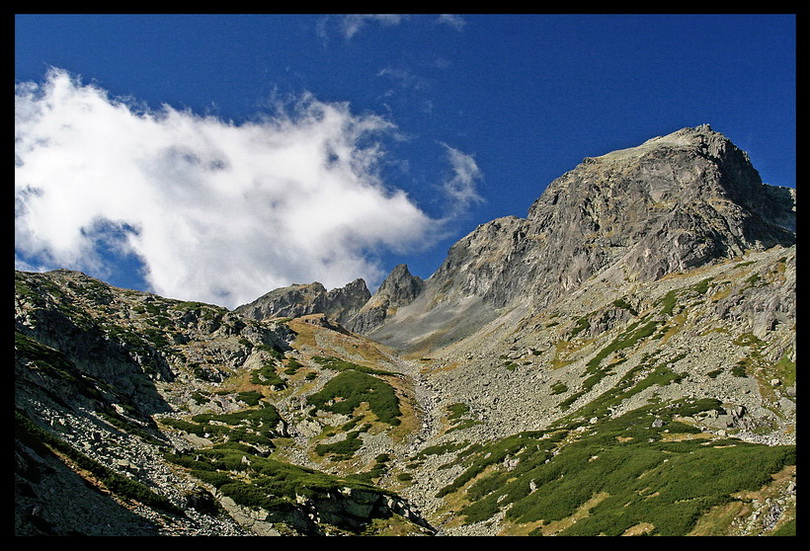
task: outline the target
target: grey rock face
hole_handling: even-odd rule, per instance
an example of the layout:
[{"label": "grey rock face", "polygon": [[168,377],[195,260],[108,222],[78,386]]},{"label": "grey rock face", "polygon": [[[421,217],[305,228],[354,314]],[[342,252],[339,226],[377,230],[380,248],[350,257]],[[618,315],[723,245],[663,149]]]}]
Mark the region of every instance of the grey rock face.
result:
[{"label": "grey rock face", "polygon": [[[426,282],[421,305],[428,311],[443,303],[446,311],[477,296],[483,309],[493,310],[523,302],[541,309],[580,287],[583,282],[598,274],[609,281],[653,281],[670,274],[741,255],[748,250],[762,250],[778,245],[789,247],[795,243],[795,195],[786,189],[763,184],[745,153],[706,124],[649,140],[639,146],[584,160],[579,166],[550,183],[543,195],[531,206],[527,218],[504,217],[482,225],[452,247],[443,265]],[[415,327],[397,326],[398,331],[418,332],[425,319],[410,312]]]},{"label": "grey rock face", "polygon": [[[725,258],[732,258],[747,250],[762,250],[776,245],[789,246],[795,243],[795,234],[785,229],[796,215],[780,193],[763,184],[747,156],[722,135],[704,126],[686,128],[666,136],[652,139],[637,147],[590,159],[552,183],[540,199],[530,208],[529,221],[535,234],[547,235],[545,249],[564,253],[558,265],[575,270],[547,270],[539,282],[541,287],[556,281],[562,284],[584,279],[611,263],[620,262],[625,277],[649,280]],[[780,194],[781,202],[772,199]]]},{"label": "grey rock face", "polygon": [[388,298],[391,305],[396,307],[410,304],[422,291],[424,284],[423,280],[417,276],[412,275],[405,264],[400,264],[393,269],[391,273],[381,285],[376,294],[378,296],[384,296]]},{"label": "grey rock face", "polygon": [[234,312],[256,319],[262,319],[276,317],[297,317],[314,314],[325,314],[342,324],[348,321],[372,297],[363,279],[358,279],[343,287],[328,291],[319,281],[309,284],[296,284],[271,291],[254,301],[236,308]]},{"label": "grey rock face", "polygon": [[347,323],[362,307],[371,298],[371,294],[366,285],[364,280],[359,278],[341,288],[337,288],[328,292],[325,300],[324,313],[331,317],[341,324]]},{"label": "grey rock face", "polygon": [[395,313],[398,308],[408,305],[414,301],[424,288],[424,281],[420,278],[411,274],[406,265],[400,264],[394,268],[374,295],[351,320],[347,326],[350,330],[360,333],[365,333],[381,325],[387,317]]},{"label": "grey rock face", "polygon": [[293,317],[311,314],[317,311],[322,311],[324,299],[327,292],[322,284],[316,282],[309,284],[294,284],[290,286],[273,290],[269,292],[250,303],[236,307],[234,312],[256,319],[262,319],[272,317]]}]

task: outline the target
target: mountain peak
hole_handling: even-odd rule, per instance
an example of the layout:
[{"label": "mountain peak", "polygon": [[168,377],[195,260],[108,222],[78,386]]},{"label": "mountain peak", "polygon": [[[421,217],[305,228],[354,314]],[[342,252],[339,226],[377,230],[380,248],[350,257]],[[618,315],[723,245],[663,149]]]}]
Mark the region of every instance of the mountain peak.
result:
[{"label": "mountain peak", "polygon": [[382,283],[377,291],[350,322],[348,328],[359,333],[365,333],[372,330],[382,324],[387,318],[396,313],[397,309],[411,304],[422,291],[425,284],[423,280],[417,276],[412,275],[406,264],[399,264],[391,272]]},{"label": "mountain peak", "polygon": [[377,330],[372,335],[410,335],[409,340],[418,341],[418,333],[431,326],[428,320],[457,319],[456,326],[486,323],[495,316],[494,309],[509,307],[545,308],[578,289],[596,275],[616,283],[654,281],[665,276],[778,245],[786,247],[795,244],[795,202],[787,189],[763,184],[746,153],[706,124],[650,139],[638,146],[584,159],[578,166],[551,182],[530,208],[527,218],[505,217],[483,224],[452,247],[444,263],[426,283],[419,299],[420,314],[409,308],[410,323],[401,317],[391,320],[397,331]]},{"label": "mountain peak", "polygon": [[383,294],[387,295],[392,301],[398,305],[411,302],[421,291],[423,280],[417,276],[411,274],[406,264],[398,264],[391,272],[383,282],[377,292],[378,295]]},{"label": "mountain peak", "polygon": [[363,279],[358,278],[345,286],[328,291],[321,283],[315,282],[308,284],[296,284],[273,290],[260,297],[254,301],[237,307],[234,311],[255,319],[261,319],[277,317],[297,317],[314,314],[326,314],[339,323],[343,323],[349,319],[367,302],[371,295]]},{"label": "mountain peak", "polygon": [[573,170],[553,181],[530,209],[529,219],[546,224],[555,219],[567,217],[584,223],[586,233],[608,233],[622,241],[622,237],[633,240],[648,234],[668,218],[677,217],[688,226],[680,229],[705,236],[703,240],[717,244],[714,258],[736,254],[744,250],[768,248],[777,244],[788,246],[795,242],[795,234],[789,229],[795,226],[795,206],[787,189],[764,185],[746,153],[738,148],[727,138],[705,124],[692,128],[684,128],[670,134],[650,139],[638,146],[611,152],[601,156],[587,158]]}]

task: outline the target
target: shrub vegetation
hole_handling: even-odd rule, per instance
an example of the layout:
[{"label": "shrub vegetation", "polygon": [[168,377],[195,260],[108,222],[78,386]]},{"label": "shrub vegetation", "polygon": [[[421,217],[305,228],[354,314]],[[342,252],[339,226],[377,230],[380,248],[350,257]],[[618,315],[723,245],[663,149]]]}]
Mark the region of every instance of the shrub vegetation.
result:
[{"label": "shrub vegetation", "polygon": [[324,385],[323,389],[308,398],[308,402],[321,410],[350,415],[363,403],[367,403],[370,409],[381,422],[397,427],[400,423],[401,413],[397,396],[393,387],[383,380],[364,371],[349,368],[341,372]]},{"label": "shrub vegetation", "polygon": [[476,449],[462,461],[467,467],[454,482],[441,490],[439,497],[460,491],[469,503],[459,511],[469,523],[486,520],[504,508],[507,519],[517,524],[540,522],[544,525],[567,518],[598,494],[607,496],[584,517],[561,531],[558,535],[620,535],[639,523],[651,523],[653,535],[685,535],[693,528],[698,518],[711,507],[732,501],[738,492],[758,489],[771,480],[771,475],[787,465],[795,464],[795,446],[767,446],[730,439],[716,442],[700,438],[671,441],[664,436],[695,433],[699,430],[674,420],[675,416],[689,416],[720,406],[716,401],[707,399],[646,406],[618,417],[601,421],[583,431],[561,430],[553,435],[546,433],[526,433],[491,442]]}]

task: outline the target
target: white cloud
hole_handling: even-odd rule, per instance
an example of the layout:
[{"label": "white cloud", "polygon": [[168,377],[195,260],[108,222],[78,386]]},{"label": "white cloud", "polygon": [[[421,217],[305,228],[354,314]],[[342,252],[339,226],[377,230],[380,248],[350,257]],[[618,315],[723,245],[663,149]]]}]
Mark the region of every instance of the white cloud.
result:
[{"label": "white cloud", "polygon": [[341,23],[343,34],[347,39],[351,38],[363,27],[368,23],[378,23],[384,26],[388,26],[397,25],[409,18],[409,15],[397,14],[350,14],[342,17]]},{"label": "white cloud", "polygon": [[438,22],[444,24],[448,25],[459,31],[463,30],[466,23],[465,19],[461,16],[456,14],[440,14],[438,18]]},{"label": "white cloud", "polygon": [[443,191],[451,202],[451,215],[456,216],[467,210],[472,204],[483,202],[483,198],[478,192],[478,186],[483,177],[482,172],[473,157],[443,143],[452,172],[443,185]]},{"label": "white cloud", "polygon": [[[348,40],[352,38],[366,26],[372,24],[378,24],[384,26],[395,26],[412,20],[425,21],[428,16],[415,16],[408,14],[347,14],[343,15],[329,15],[320,18],[316,25],[316,33],[326,44],[330,33],[329,29],[333,24],[338,33]],[[467,22],[462,16],[454,14],[441,14],[432,19],[435,23],[447,25],[458,31],[462,31]]]},{"label": "white cloud", "polygon": [[[397,131],[391,123],[374,115],[354,116],[346,104],[327,104],[307,95],[294,107],[254,122],[239,125],[166,107],[159,112],[149,112],[112,98],[96,86],[84,85],[64,71],[52,70],[41,85],[27,83],[16,85],[15,248],[28,266],[63,267],[101,273],[108,259],[99,248],[137,256],[143,264],[146,279],[154,292],[170,297],[206,301],[231,307],[254,299],[268,290],[296,282],[320,281],[328,287],[340,286],[360,276],[373,284],[383,275],[374,253],[383,250],[406,251],[437,236],[442,222],[430,218],[401,190],[388,188],[377,173],[383,159],[382,141]],[[481,174],[472,157],[447,147],[453,173],[444,187],[458,207],[478,199],[474,187]]]}]

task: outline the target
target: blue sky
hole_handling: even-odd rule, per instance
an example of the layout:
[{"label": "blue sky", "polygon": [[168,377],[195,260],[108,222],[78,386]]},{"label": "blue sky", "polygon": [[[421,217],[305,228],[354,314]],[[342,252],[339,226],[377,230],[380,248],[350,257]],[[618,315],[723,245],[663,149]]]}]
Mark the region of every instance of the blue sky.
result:
[{"label": "blue sky", "polygon": [[170,297],[235,306],[285,284],[319,281],[332,288],[363,276],[373,290],[396,264],[407,263],[413,273],[426,278],[439,266],[451,245],[480,224],[504,215],[523,216],[552,180],[575,167],[584,157],[599,155],[686,127],[707,123],[747,152],[766,183],[795,187],[796,23],[795,15],[385,15],[16,15],[15,33],[16,129],[16,267],[37,270],[67,267],[82,270],[118,286],[151,290]]}]

